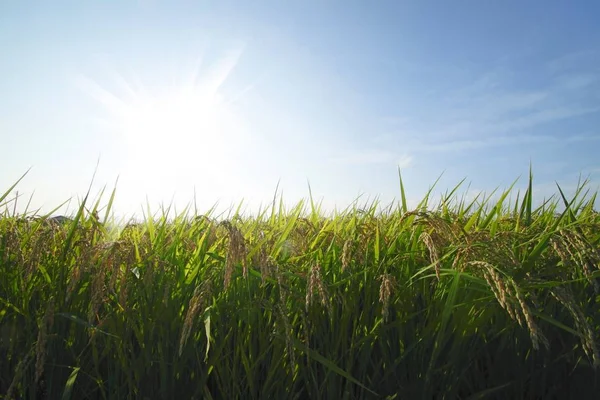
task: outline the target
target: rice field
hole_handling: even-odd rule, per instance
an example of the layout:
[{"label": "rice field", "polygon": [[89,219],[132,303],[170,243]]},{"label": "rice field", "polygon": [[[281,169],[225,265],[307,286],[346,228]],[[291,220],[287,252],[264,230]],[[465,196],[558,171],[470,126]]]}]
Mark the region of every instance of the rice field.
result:
[{"label": "rice field", "polygon": [[111,193],[105,206],[85,198],[72,220],[55,221],[46,216],[12,213],[8,196],[14,185],[0,199],[7,210],[0,220],[0,395],[6,399],[555,399],[596,399],[600,388],[598,334],[600,327],[600,215],[594,208],[597,194],[588,192],[584,181],[571,199],[557,186],[556,196],[534,207],[531,174],[526,191],[520,193],[509,187],[492,202],[488,196],[466,201],[456,186],[434,204],[430,191],[416,208],[409,210],[402,181],[398,205],[382,209],[375,203],[326,216],[311,199],[287,210],[279,201],[253,216],[192,215],[189,209],[170,219],[165,212],[117,229],[109,224],[115,192]]}]

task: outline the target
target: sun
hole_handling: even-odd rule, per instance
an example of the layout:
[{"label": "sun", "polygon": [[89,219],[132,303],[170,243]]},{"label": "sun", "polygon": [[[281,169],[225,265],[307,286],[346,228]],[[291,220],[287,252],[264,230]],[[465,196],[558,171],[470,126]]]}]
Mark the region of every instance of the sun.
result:
[{"label": "sun", "polygon": [[130,184],[162,198],[169,191],[173,192],[197,182],[203,186],[208,185],[218,190],[222,184],[231,183],[235,176],[235,170],[239,168],[242,130],[237,117],[220,95],[196,88],[183,86],[140,96],[126,105],[119,122],[121,132],[127,156],[126,175],[134,182]]},{"label": "sun", "polygon": [[246,126],[233,99],[240,99],[240,93],[248,93],[248,87],[231,97],[224,96],[222,87],[236,65],[240,54],[233,53],[217,62],[203,74],[193,73],[194,79],[171,79],[174,77],[163,77],[162,82],[153,82],[150,86],[130,85],[126,79],[120,79],[121,91],[118,95],[90,79],[82,80],[84,90],[103,105],[108,114],[105,119],[113,133],[118,137],[124,160],[123,174],[120,179],[127,190],[135,194],[148,194],[163,198],[184,187],[189,188],[195,186],[208,187],[217,192],[222,193],[235,186],[243,164],[249,137],[246,131]]},{"label": "sun", "polygon": [[121,131],[133,158],[145,157],[176,158],[179,162],[191,152],[199,152],[205,149],[213,149],[224,144],[228,134],[228,123],[233,117],[230,112],[218,96],[208,93],[203,93],[193,88],[183,87],[169,90],[165,92],[138,97],[126,107],[126,111],[122,116],[121,123]]}]

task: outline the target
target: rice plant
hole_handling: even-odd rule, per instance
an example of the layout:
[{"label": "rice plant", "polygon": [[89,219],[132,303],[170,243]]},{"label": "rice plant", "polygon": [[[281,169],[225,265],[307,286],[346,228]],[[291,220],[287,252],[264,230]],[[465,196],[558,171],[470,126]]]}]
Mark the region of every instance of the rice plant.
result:
[{"label": "rice plant", "polygon": [[599,269],[600,265],[600,216],[594,209],[596,195],[585,191],[585,181],[570,199],[557,187],[557,196],[534,209],[531,174],[527,191],[511,203],[506,202],[513,189],[502,192],[497,201],[458,199],[456,186],[433,207],[430,192],[414,210],[409,210],[401,180],[401,203],[382,210],[376,202],[363,209],[356,206],[326,217],[313,202],[301,202],[289,210],[281,203],[250,217],[237,213],[227,220],[209,213],[197,217],[186,210],[173,218],[148,216],[143,223],[126,225],[115,234],[109,226],[114,190],[105,208],[85,197],[73,218],[58,223],[45,216],[10,213],[9,189],[0,199],[7,210],[0,220],[0,392],[3,398],[124,399],[238,399],[452,399],[485,398],[510,399],[597,398],[600,357],[597,340],[600,327]]}]

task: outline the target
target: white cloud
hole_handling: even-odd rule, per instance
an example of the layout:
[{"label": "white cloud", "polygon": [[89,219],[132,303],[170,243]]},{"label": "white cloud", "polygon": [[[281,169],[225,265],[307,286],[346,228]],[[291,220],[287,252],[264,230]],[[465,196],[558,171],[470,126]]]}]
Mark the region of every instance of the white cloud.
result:
[{"label": "white cloud", "polygon": [[[552,123],[587,116],[600,112],[600,98],[595,94],[600,78],[600,68],[587,66],[577,69],[575,61],[597,57],[596,52],[583,52],[563,57],[547,64],[545,69],[540,70],[540,78],[535,86],[520,82],[524,78],[507,69],[496,68],[484,73],[472,83],[456,88],[449,96],[441,96],[430,105],[431,112],[410,120],[404,120],[401,129],[396,129],[393,135],[386,131],[376,135],[378,146],[387,145],[391,149],[412,153],[416,151],[450,152],[477,148],[563,141],[571,142],[599,140],[596,134],[569,136],[570,132],[558,132]],[[538,132],[543,127],[545,132]]]},{"label": "white cloud", "polygon": [[407,154],[401,154],[399,155],[393,152],[376,149],[368,150],[358,151],[354,150],[345,152],[330,159],[334,163],[350,165],[364,165],[387,164],[395,164],[402,168],[406,168],[412,165],[413,161],[413,157]]},{"label": "white cloud", "polygon": [[478,149],[483,148],[516,145],[523,145],[541,143],[570,143],[590,141],[600,141],[600,135],[576,135],[563,138],[549,135],[497,135],[477,139],[453,140],[424,144],[426,143],[420,143],[409,147],[413,151],[436,152],[449,152]]},{"label": "white cloud", "polygon": [[398,167],[403,168],[407,168],[413,165],[413,157],[408,155],[403,155],[397,162]]},{"label": "white cloud", "polygon": [[530,113],[522,117],[507,119],[500,123],[488,126],[486,130],[490,133],[499,132],[518,131],[555,121],[566,119],[593,113],[600,111],[600,107],[589,107],[566,106],[562,107],[544,109]]},{"label": "white cloud", "polygon": [[567,70],[580,69],[586,66],[595,66],[597,69],[597,62],[600,58],[600,53],[596,50],[583,50],[577,52],[569,53],[550,61],[546,67],[549,72],[554,73],[560,73]]},{"label": "white cloud", "polygon": [[558,77],[557,80],[558,84],[568,90],[578,90],[586,88],[595,84],[599,81],[599,77],[597,74],[587,73],[582,73],[580,74],[568,74]]}]

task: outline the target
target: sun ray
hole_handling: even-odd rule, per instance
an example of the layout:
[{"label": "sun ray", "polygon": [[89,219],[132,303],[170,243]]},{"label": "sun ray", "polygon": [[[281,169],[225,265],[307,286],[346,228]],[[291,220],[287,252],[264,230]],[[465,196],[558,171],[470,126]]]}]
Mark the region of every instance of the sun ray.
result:
[{"label": "sun ray", "polygon": [[209,94],[214,96],[218,92],[220,88],[230,75],[238,63],[242,54],[242,49],[231,51],[212,68],[202,85],[204,90]]},{"label": "sun ray", "polygon": [[[120,94],[113,93],[90,78],[81,77],[78,82],[80,87],[103,107],[108,114],[106,121],[118,135],[125,154],[122,186],[132,195],[148,194],[163,198],[172,195],[173,191],[185,189],[199,183],[218,192],[235,188],[241,178],[239,172],[244,162],[245,149],[248,143],[245,125],[225,92],[225,83],[228,90],[232,90],[231,77],[241,58],[242,50],[231,51],[211,65],[200,70],[201,58],[196,58],[196,65],[192,73],[182,73],[175,77],[165,77],[146,85],[132,81],[120,75],[115,80]],[[252,89],[253,84],[240,91],[234,91],[236,98]]]},{"label": "sun ray", "polygon": [[125,114],[127,109],[127,104],[120,98],[104,88],[93,80],[85,76],[81,75],[76,78],[75,83],[82,91],[98,102],[110,112],[117,116],[121,116]]},{"label": "sun ray", "polygon": [[192,64],[191,70],[186,76],[185,84],[191,87],[196,87],[204,61],[204,54],[206,49],[204,45],[199,54],[195,58]]}]

